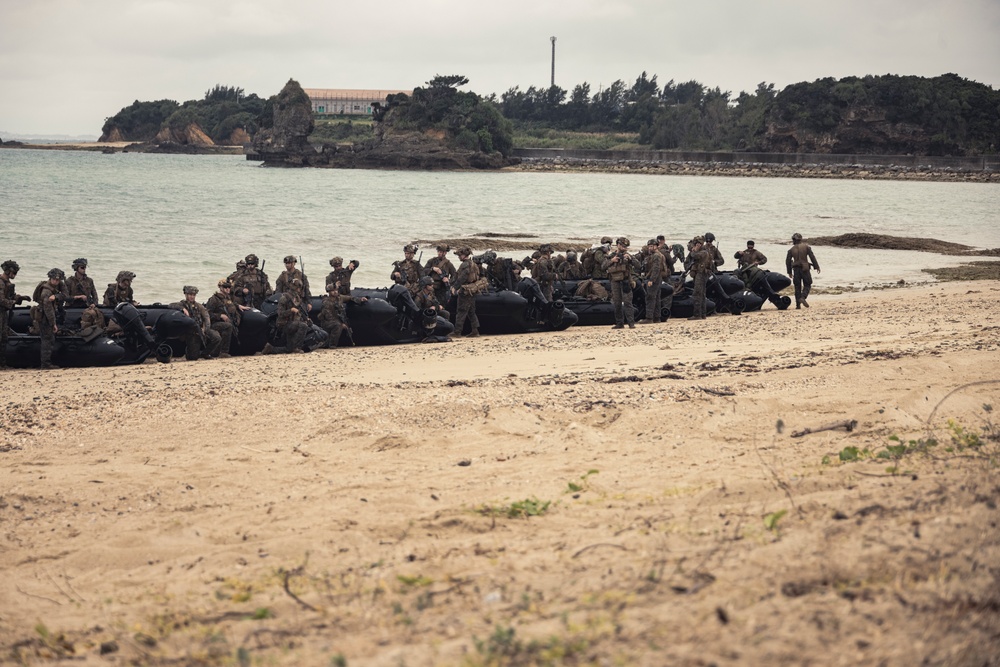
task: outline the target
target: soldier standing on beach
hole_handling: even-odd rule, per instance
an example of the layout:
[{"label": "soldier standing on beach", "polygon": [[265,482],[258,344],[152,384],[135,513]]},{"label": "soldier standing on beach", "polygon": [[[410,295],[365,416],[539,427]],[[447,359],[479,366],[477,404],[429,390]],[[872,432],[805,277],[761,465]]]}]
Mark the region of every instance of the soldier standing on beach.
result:
[{"label": "soldier standing on beach", "polygon": [[414,258],[417,251],[417,246],[408,243],[404,248],[404,260],[394,262],[394,269],[389,277],[396,283],[405,285],[410,292],[411,296],[415,295],[419,289],[418,281],[423,274],[423,268]]},{"label": "soldier standing on beach", "polygon": [[311,310],[311,305],[308,301],[311,296],[308,280],[302,271],[296,267],[296,260],[295,256],[289,255],[284,257],[283,261],[286,269],[278,276],[275,285],[275,292],[282,292],[287,291],[292,280],[299,279],[303,285],[303,297],[307,306],[307,310]]},{"label": "soldier standing on beach", "polygon": [[761,266],[767,263],[767,257],[760,251],[755,249],[755,242],[752,240],[748,240],[746,250],[736,252],[735,257],[738,261],[738,269],[743,269],[750,266]]},{"label": "soldier standing on beach", "polygon": [[19,265],[13,260],[5,260],[0,267],[0,308],[0,369],[6,368],[6,347],[8,338],[10,313],[14,306],[31,299],[26,296],[16,294],[14,285],[12,281],[19,271]]},{"label": "soldier standing on beach", "polygon": [[688,320],[697,320],[706,319],[706,288],[708,277],[713,271],[714,264],[712,253],[706,249],[704,237],[699,236],[692,239],[688,246],[689,252],[686,261],[688,270],[694,281],[693,295],[693,314]]},{"label": "soldier standing on beach", "polygon": [[433,284],[433,292],[439,304],[446,304],[450,299],[450,289],[456,274],[456,268],[446,256],[451,247],[446,244],[436,246],[437,256],[429,259],[424,268],[424,276],[432,278]]},{"label": "soldier standing on beach", "polygon": [[789,277],[793,279],[795,294],[796,306],[798,310],[802,306],[809,307],[807,300],[811,289],[812,281],[810,267],[814,268],[820,274],[820,268],[810,246],[803,241],[801,233],[794,233],[792,237],[792,246],[788,251],[786,257],[786,270]]},{"label": "soldier standing on beach", "polygon": [[[349,295],[343,294],[340,290],[341,286],[336,281],[326,284],[327,295],[323,300],[322,306],[317,317],[318,324],[328,335],[324,348],[335,348],[339,346],[339,342],[344,331],[348,332],[348,340],[353,346],[353,339],[346,312],[346,303],[353,300]],[[367,298],[362,298],[360,302],[368,301]]]},{"label": "soldier standing on beach", "polygon": [[644,280],[646,311],[645,318],[639,323],[661,323],[662,301],[661,295],[663,281],[666,275],[666,264],[663,254],[658,251],[656,239],[650,239],[647,244],[647,254],[644,266]]},{"label": "soldier standing on beach", "polygon": [[233,284],[234,297],[239,304],[259,309],[263,303],[273,292],[267,274],[258,268],[259,260],[255,254],[250,254],[245,257],[246,268],[235,280]]},{"label": "soldier standing on beach", "polygon": [[479,322],[476,312],[476,296],[471,286],[478,282],[480,278],[478,266],[471,259],[472,252],[468,246],[457,249],[456,253],[461,261],[452,290],[457,296],[457,308],[454,337],[461,337],[466,319],[470,319],[471,329],[469,337],[479,337]]},{"label": "soldier standing on beach", "polygon": [[72,266],[74,274],[69,277],[66,282],[67,295],[71,301],[71,305],[75,306],[84,307],[91,303],[98,303],[98,297],[95,285],[93,281],[87,274],[88,261],[84,258],[78,258],[73,261]]},{"label": "soldier standing on beach", "polygon": [[103,306],[112,308],[121,303],[129,303],[135,306],[140,304],[134,300],[132,285],[135,274],[130,271],[120,271],[116,277],[116,282],[108,284],[103,299]]},{"label": "soldier standing on beach", "polygon": [[[207,357],[219,356],[223,342],[221,333],[211,327],[211,317],[206,307],[197,302],[198,288],[193,286],[183,286],[184,301],[172,304],[173,308],[180,310],[194,321],[197,327],[197,331],[187,336],[185,356],[188,361],[192,361],[202,358],[203,354]],[[229,331],[231,335],[231,326]]]},{"label": "soldier standing on beach", "polygon": [[627,251],[631,241],[624,237],[619,237],[616,241],[617,250],[603,261],[603,268],[611,281],[611,300],[614,306],[616,324],[612,328],[619,329],[624,328],[624,322],[628,323],[629,328],[634,328],[635,324],[634,313],[634,307],[632,303],[633,277],[633,272],[637,267],[637,262]]},{"label": "soldier standing on beach", "polygon": [[40,368],[44,370],[58,368],[51,361],[54,345],[55,336],[59,329],[57,319],[57,309],[65,296],[59,287],[65,279],[65,274],[61,269],[53,268],[47,274],[48,280],[40,283],[35,291],[35,297],[36,305],[32,307],[31,312],[34,325],[40,337]]},{"label": "soldier standing on beach", "polygon": [[716,238],[714,234],[708,231],[704,236],[704,250],[710,253],[712,260],[712,272],[716,274],[719,270],[719,267],[723,265],[725,261],[718,247],[714,245]]}]

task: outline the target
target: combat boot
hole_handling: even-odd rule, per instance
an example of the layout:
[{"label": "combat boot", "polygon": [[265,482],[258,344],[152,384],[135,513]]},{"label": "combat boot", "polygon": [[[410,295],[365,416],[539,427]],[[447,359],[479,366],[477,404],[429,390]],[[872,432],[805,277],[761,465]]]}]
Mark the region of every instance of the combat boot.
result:
[{"label": "combat boot", "polygon": [[472,338],[473,337],[479,337],[480,335],[478,329],[473,328],[468,336],[468,337]]}]

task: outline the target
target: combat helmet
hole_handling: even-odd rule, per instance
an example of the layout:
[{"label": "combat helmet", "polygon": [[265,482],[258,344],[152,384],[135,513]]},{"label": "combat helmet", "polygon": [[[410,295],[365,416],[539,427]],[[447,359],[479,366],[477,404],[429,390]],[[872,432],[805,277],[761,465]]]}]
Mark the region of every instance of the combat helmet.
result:
[{"label": "combat helmet", "polygon": [[192,295],[197,295],[199,291],[197,287],[189,285],[185,285],[182,290],[185,295],[191,294]]},{"label": "combat helmet", "polygon": [[291,255],[288,255],[283,258],[283,263],[287,264],[290,263],[294,264],[297,260],[295,256]]},{"label": "combat helmet", "polygon": [[630,245],[630,241],[628,238],[624,237],[620,237],[615,240],[615,244],[617,245],[621,245],[627,247],[631,246]]},{"label": "combat helmet", "polygon": [[335,256],[329,260],[330,266],[336,268],[342,266],[343,262],[343,257]]},{"label": "combat helmet", "polygon": [[539,246],[538,251],[542,254],[546,254],[554,252],[552,244],[545,243]]},{"label": "combat helmet", "polygon": [[65,280],[65,275],[62,269],[54,268],[48,271],[48,278],[51,279]]},{"label": "combat helmet", "polygon": [[226,288],[230,288],[233,286],[227,278],[223,278],[218,281],[217,286],[220,289]]},{"label": "combat helmet", "polygon": [[337,292],[339,288],[336,282],[331,282],[326,284],[326,290],[328,293],[333,292]]},{"label": "combat helmet", "polygon": [[85,258],[78,258],[72,261],[72,267],[74,271],[75,271],[82,267],[86,268],[88,265],[88,260]]},{"label": "combat helmet", "polygon": [[803,237],[800,233],[797,232],[792,234],[792,240],[793,242],[797,242],[801,241]]},{"label": "combat helmet", "polygon": [[116,282],[121,282],[124,280],[129,280],[129,281],[133,280],[137,275],[130,271],[120,271],[116,277]]},{"label": "combat helmet", "polygon": [[658,244],[657,243],[656,239],[649,239],[646,245],[649,246],[655,246]]},{"label": "combat helmet", "polygon": [[433,279],[429,276],[424,276],[419,279],[418,284],[421,287],[425,287],[433,284]]},{"label": "combat helmet", "polygon": [[600,241],[602,245],[605,244],[610,244],[613,242],[611,237],[609,236],[603,236]]},{"label": "combat helmet", "polygon": [[470,247],[466,246],[463,246],[459,248],[454,252],[459,256],[471,256],[472,252]]},{"label": "combat helmet", "polygon": [[10,272],[14,274],[18,273],[20,268],[17,262],[11,259],[4,261],[0,267],[4,272]]},{"label": "combat helmet", "polygon": [[451,248],[448,244],[441,244],[436,247],[437,252],[445,252],[445,253],[449,252]]},{"label": "combat helmet", "polygon": [[708,232],[704,234],[704,241],[709,242],[714,242],[716,239],[715,235],[711,232]]},{"label": "combat helmet", "polygon": [[577,253],[573,250],[569,250],[566,254],[566,258],[568,262],[573,262],[577,260]]},{"label": "combat helmet", "polygon": [[700,244],[704,244],[706,239],[702,236],[696,236],[691,240],[691,244],[693,245]]},{"label": "combat helmet", "polygon": [[246,256],[244,261],[248,267],[252,266],[254,267],[258,266],[259,262],[258,256],[252,253]]},{"label": "combat helmet", "polygon": [[408,244],[403,247],[404,254],[405,253],[416,253],[417,251],[417,246],[412,244]]}]

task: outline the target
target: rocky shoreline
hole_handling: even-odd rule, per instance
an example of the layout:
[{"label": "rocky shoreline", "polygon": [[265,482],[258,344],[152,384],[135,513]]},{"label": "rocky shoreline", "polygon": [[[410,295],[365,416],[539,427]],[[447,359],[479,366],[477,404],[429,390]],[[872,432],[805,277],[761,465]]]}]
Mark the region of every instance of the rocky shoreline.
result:
[{"label": "rocky shoreline", "polygon": [[634,174],[751,177],[927,181],[1000,183],[1000,171],[966,170],[924,166],[912,167],[897,165],[886,166],[857,164],[843,165],[810,163],[798,164],[771,164],[752,162],[696,162],[692,161],[654,162],[639,160],[613,160],[566,158],[522,158],[519,164],[505,168],[510,171],[627,173]]}]

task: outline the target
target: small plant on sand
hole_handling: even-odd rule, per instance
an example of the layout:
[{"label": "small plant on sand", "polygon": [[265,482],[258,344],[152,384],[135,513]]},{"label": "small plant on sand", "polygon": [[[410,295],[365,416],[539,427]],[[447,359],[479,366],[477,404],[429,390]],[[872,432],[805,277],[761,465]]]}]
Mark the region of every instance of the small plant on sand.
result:
[{"label": "small plant on sand", "polygon": [[779,521],[787,514],[787,510],[783,509],[776,512],[773,512],[766,515],[763,520],[765,528],[773,533],[778,534],[779,532]]},{"label": "small plant on sand", "polygon": [[599,471],[595,469],[591,469],[579,478],[579,483],[573,481],[569,481],[567,489],[564,493],[578,493],[589,490],[589,486],[587,482],[588,478],[592,475],[598,474]]},{"label": "small plant on sand", "polygon": [[554,635],[545,640],[533,640],[526,642],[517,638],[514,628],[510,627],[497,626],[491,636],[485,640],[473,638],[477,655],[466,658],[465,664],[471,667],[492,667],[549,666],[578,664],[584,659],[588,644],[586,640],[579,638],[565,639]]},{"label": "small plant on sand", "polygon": [[504,505],[499,505],[495,506],[485,505],[480,508],[479,512],[486,516],[505,516],[508,518],[526,518],[534,516],[540,516],[546,514],[550,507],[552,501],[542,501],[536,498],[531,498]]},{"label": "small plant on sand", "polygon": [[407,575],[397,575],[397,579],[406,587],[426,587],[433,583],[433,579],[422,575],[409,576]]}]

